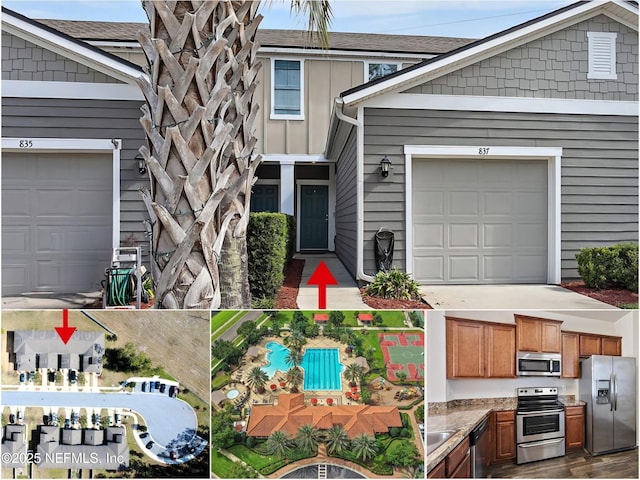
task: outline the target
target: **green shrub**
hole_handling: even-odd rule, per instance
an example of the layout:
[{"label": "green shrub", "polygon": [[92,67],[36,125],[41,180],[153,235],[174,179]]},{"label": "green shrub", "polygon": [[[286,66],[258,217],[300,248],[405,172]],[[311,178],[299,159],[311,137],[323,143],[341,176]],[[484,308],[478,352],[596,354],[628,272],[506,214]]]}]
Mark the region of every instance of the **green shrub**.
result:
[{"label": "green shrub", "polygon": [[396,267],[395,269],[385,272],[382,271],[377,273],[373,282],[366,288],[366,295],[388,299],[417,300],[419,299],[418,283],[411,279],[408,273],[399,271]]},{"label": "green shrub", "polygon": [[[284,280],[284,272],[291,249],[291,234],[289,226],[291,223],[285,214],[279,213],[260,212],[251,213],[247,233],[247,247],[249,259],[249,280],[252,297],[259,299],[273,299],[277,294]],[[295,229],[293,233],[295,239]]]},{"label": "green shrub", "polygon": [[599,247],[583,248],[576,256],[578,267],[578,272],[587,287],[598,289],[612,287],[619,287],[634,291],[638,291],[638,246],[629,242],[608,247]]}]

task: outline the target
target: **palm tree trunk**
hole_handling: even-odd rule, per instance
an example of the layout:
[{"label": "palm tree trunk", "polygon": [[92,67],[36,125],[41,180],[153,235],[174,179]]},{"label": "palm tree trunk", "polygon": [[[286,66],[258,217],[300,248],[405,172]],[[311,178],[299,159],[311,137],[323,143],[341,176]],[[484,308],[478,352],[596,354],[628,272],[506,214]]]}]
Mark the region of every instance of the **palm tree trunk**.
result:
[{"label": "palm tree trunk", "polygon": [[[148,60],[148,78],[138,79],[146,100],[141,121],[146,133],[148,146],[140,149],[147,164],[151,182],[150,189],[141,191],[153,223],[151,267],[156,287],[156,305],[161,308],[217,308],[221,306],[249,307],[246,237],[251,191],[260,157],[252,154],[257,139],[253,136],[253,124],[259,107],[252,101],[260,63],[255,61],[258,47],[253,39],[262,17],[255,14],[260,2],[220,0],[202,1],[157,0],[142,2],[149,19],[150,31],[140,31],[138,38]],[[220,277],[221,269],[227,283],[221,288]]]}]

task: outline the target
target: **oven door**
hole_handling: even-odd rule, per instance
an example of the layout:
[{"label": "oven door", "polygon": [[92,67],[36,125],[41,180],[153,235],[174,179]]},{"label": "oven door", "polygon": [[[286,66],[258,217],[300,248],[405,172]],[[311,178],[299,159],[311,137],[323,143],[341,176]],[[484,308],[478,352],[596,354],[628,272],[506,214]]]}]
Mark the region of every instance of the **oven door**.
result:
[{"label": "oven door", "polygon": [[565,436],[565,425],[564,410],[545,410],[547,411],[517,412],[516,418],[517,444],[531,442],[563,437]]}]

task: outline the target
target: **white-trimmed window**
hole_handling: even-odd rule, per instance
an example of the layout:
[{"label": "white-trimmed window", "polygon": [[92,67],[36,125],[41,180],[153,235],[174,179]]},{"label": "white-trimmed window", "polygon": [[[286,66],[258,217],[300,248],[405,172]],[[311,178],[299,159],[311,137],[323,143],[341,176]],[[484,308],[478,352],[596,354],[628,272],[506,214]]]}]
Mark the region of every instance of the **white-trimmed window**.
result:
[{"label": "white-trimmed window", "polygon": [[278,119],[300,120],[304,119],[303,100],[303,92],[304,64],[302,60],[282,59],[273,59],[271,63],[271,76],[272,80],[271,97],[271,119]]},{"label": "white-trimmed window", "polygon": [[365,62],[365,77],[367,81],[371,81],[385,76],[396,72],[401,69],[401,63],[397,62]]},{"label": "white-trimmed window", "polygon": [[610,32],[587,32],[588,42],[588,79],[617,79],[616,66],[616,33]]}]

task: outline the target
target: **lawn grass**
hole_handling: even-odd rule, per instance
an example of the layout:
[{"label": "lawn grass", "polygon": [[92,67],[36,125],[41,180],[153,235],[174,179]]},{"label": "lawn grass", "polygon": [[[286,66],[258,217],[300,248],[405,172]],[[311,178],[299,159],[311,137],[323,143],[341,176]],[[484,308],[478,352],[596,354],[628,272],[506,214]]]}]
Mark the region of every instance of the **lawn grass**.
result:
[{"label": "lawn grass", "polygon": [[212,316],[211,321],[211,332],[212,334],[219,328],[223,325],[230,319],[235,316],[238,312],[234,310],[225,310],[219,312]]},{"label": "lawn grass", "polygon": [[232,315],[223,326],[218,328],[211,336],[211,343],[218,339],[224,333],[232,327],[238,319],[239,320],[247,311],[232,311],[236,315]]},{"label": "lawn grass", "polygon": [[194,392],[190,390],[186,393],[182,390],[178,395],[178,399],[179,398],[187,403],[192,406],[196,414],[197,418],[198,425],[208,426],[210,422],[210,417],[211,413],[209,404],[210,400],[205,402],[204,400],[199,398]]},{"label": "lawn grass", "polygon": [[217,477],[222,478],[234,478],[234,462],[223,455],[214,448],[211,448],[211,470]]},{"label": "lawn grass", "polygon": [[231,380],[231,377],[225,374],[220,374],[212,378],[211,384],[211,388],[212,390],[216,390],[222,387],[228,382]]},{"label": "lawn grass", "polygon": [[388,327],[395,328],[401,328],[405,327],[405,322],[404,312],[400,311],[381,311],[379,312],[383,319],[383,325]]},{"label": "lawn grass", "polygon": [[241,444],[236,444],[229,448],[228,450],[256,470],[266,467],[283,460],[281,456],[267,455],[262,455]]}]

